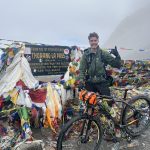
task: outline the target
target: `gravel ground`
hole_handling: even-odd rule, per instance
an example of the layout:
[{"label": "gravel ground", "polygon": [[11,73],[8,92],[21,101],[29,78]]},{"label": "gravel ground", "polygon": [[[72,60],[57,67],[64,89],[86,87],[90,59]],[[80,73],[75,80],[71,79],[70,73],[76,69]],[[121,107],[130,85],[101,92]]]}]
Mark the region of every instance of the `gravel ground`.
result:
[{"label": "gravel ground", "polygon": [[[120,143],[120,147],[119,150],[124,150],[122,149],[131,150],[150,150],[150,129],[149,129],[139,137],[133,140],[131,144],[129,144],[125,141],[123,141]],[[53,134],[51,133],[50,129],[41,129],[43,130],[37,129],[33,129],[33,134],[35,138],[39,140],[43,140],[45,144],[45,149],[48,150],[56,150],[56,141]],[[114,143],[110,142],[102,141],[101,148],[100,150],[113,150],[111,149],[115,146]]]}]

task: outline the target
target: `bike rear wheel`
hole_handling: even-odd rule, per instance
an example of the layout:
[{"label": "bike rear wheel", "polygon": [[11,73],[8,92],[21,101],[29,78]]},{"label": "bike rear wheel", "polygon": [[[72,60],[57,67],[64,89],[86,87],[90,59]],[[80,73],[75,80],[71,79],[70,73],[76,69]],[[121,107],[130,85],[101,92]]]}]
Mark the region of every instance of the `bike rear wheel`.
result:
[{"label": "bike rear wheel", "polygon": [[[141,95],[139,95],[133,98],[129,101],[129,104],[134,107],[134,108],[138,110],[136,111],[134,111],[127,105],[124,110],[123,117],[123,124],[126,125],[128,124],[129,125],[125,127],[126,132],[131,136],[134,137],[138,136],[142,133],[149,127],[150,123],[150,100],[147,96]],[[139,112],[137,111],[139,110]]]},{"label": "bike rear wheel", "polygon": [[94,150],[98,150],[100,146],[102,138],[102,134],[100,120],[96,117],[91,116],[84,114],[86,115],[78,116],[73,118],[64,125],[58,137],[57,144],[57,150]]}]

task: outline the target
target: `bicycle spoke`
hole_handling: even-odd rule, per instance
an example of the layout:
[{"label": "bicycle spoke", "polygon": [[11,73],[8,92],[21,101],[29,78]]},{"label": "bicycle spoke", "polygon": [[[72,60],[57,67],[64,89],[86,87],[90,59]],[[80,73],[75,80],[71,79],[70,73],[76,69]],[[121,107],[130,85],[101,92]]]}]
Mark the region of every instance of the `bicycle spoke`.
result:
[{"label": "bicycle spoke", "polygon": [[149,104],[145,99],[139,98],[140,99],[136,99],[132,104],[132,107],[134,107],[135,111],[128,107],[126,111],[126,117],[125,115],[126,122],[125,124],[129,126],[127,127],[126,128],[129,133],[130,133],[135,135],[140,133],[145,130],[149,123],[150,119],[150,111]]},{"label": "bicycle spoke", "polygon": [[[70,150],[68,149],[75,150],[79,150],[77,149],[81,150],[84,149],[88,150],[92,150],[94,144],[95,145],[96,145],[99,138],[99,136],[97,135],[99,132],[95,125],[94,126],[94,122],[91,121],[90,124],[89,123],[89,119],[88,121],[86,120],[82,120],[77,122],[76,122],[72,124],[72,125],[67,131],[65,134],[63,139],[64,139],[62,143],[63,150]],[[88,128],[88,124],[89,126]]]}]

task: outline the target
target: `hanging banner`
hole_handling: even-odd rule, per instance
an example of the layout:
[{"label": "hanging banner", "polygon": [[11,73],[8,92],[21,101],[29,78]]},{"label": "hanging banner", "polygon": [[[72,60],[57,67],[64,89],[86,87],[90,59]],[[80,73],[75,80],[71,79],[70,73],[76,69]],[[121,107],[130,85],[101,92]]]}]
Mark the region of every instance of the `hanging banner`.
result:
[{"label": "hanging banner", "polygon": [[132,50],[134,49],[130,49],[128,48],[129,49],[121,47],[120,50]]},{"label": "hanging banner", "polygon": [[25,54],[25,56],[28,60],[30,64],[31,69],[34,76],[38,76],[53,75],[60,75],[64,74],[67,70],[67,68],[69,64],[70,58],[70,54],[71,50],[70,47],[64,46],[56,46],[38,45],[26,45]]},{"label": "hanging banner", "polygon": [[144,49],[139,49],[139,51],[144,51]]}]

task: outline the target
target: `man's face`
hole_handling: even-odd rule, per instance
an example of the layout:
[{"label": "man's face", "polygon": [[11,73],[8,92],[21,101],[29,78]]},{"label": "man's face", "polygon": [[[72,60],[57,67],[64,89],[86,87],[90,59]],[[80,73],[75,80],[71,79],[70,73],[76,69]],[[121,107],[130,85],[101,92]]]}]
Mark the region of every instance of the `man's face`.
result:
[{"label": "man's face", "polygon": [[92,49],[96,49],[97,48],[99,43],[99,39],[95,38],[97,37],[92,37],[89,39],[89,43]]}]

